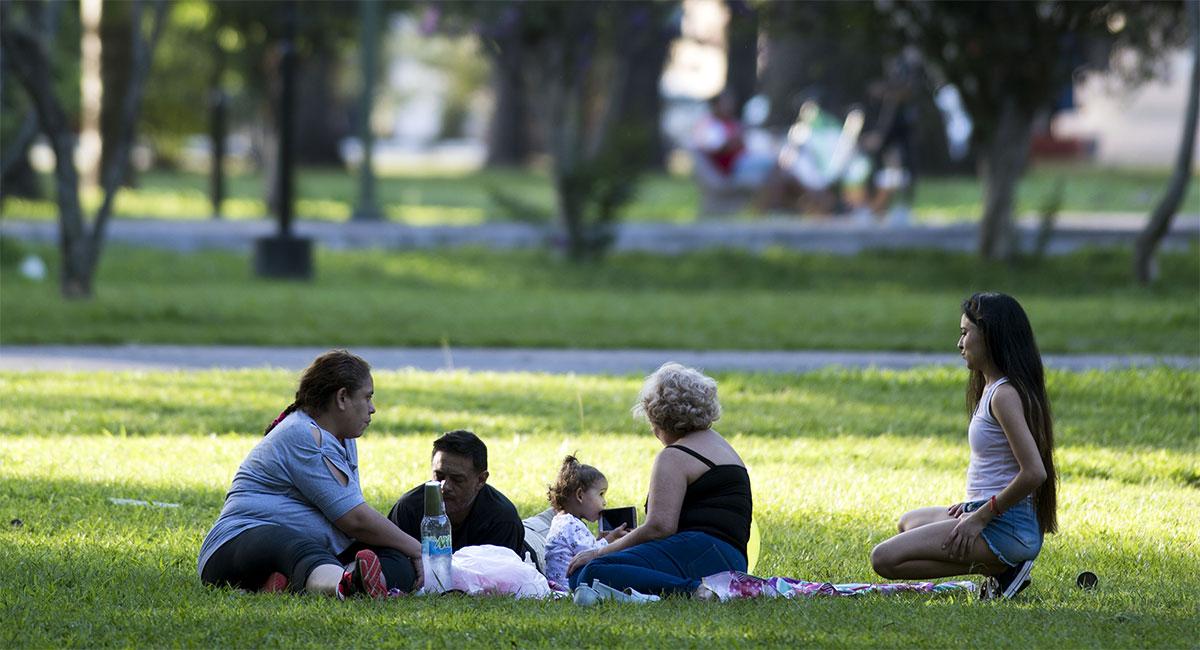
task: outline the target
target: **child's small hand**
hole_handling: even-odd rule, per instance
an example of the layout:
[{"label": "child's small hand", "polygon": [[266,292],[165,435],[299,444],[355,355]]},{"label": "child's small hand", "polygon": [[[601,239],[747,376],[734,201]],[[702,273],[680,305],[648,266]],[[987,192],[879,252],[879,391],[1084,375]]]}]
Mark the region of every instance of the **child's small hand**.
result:
[{"label": "child's small hand", "polygon": [[630,532],[624,522],[619,527],[601,535],[600,538],[605,540],[606,542],[611,543],[625,536]]}]

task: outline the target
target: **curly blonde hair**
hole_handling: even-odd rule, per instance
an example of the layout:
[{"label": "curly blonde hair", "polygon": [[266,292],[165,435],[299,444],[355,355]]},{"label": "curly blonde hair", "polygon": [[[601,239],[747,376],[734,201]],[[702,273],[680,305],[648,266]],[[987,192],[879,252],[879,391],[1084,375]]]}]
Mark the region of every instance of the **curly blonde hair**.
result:
[{"label": "curly blonde hair", "polygon": [[676,435],[682,435],[707,429],[721,417],[721,408],[717,395],[717,384],[715,380],[694,369],[685,367],[675,362],[667,362],[646,378],[632,411],[635,417],[643,417],[660,430]]}]

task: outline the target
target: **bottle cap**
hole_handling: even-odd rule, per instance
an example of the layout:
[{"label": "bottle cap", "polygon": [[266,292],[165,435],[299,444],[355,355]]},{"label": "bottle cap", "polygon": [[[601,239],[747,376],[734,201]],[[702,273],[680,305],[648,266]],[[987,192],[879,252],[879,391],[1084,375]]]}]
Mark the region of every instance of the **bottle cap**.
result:
[{"label": "bottle cap", "polygon": [[429,481],[424,484],[424,506],[425,516],[441,516],[445,515],[445,511],[444,504],[441,492],[442,482],[438,481]]}]

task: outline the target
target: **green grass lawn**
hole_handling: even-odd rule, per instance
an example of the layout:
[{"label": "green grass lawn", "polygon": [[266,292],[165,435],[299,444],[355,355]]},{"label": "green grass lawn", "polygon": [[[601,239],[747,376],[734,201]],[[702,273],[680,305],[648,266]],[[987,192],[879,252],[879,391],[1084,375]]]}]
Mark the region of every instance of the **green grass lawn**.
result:
[{"label": "green grass lawn", "polygon": [[[982,263],[972,255],[917,251],[877,252],[850,257],[774,250],[765,253],[707,252],[673,257],[621,253],[598,265],[574,265],[545,252],[496,252],[470,249],[432,252],[319,251],[316,280],[310,285],[254,279],[248,255],[216,252],[181,254],[112,246],[104,256],[93,302],[64,303],[53,280],[34,284],[10,269],[0,274],[0,340],[4,343],[204,343],[292,345],[621,347],[715,349],[885,349],[951,352],[956,341],[960,301],[977,290],[1000,290],[1016,295],[1028,310],[1043,352],[1200,355],[1200,258],[1195,250],[1162,256],[1163,282],[1149,290],[1132,283],[1128,252],[1094,251],[1010,265]],[[53,250],[40,250],[53,262]]]},{"label": "green grass lawn", "polygon": [[[710,603],[676,599],[643,607],[606,603],[586,611],[568,602],[516,602],[501,598],[409,598],[380,602],[340,602],[309,596],[249,595],[201,586],[195,572],[196,553],[238,464],[294,389],[294,374],[278,371],[171,373],[0,373],[0,515],[0,542],[0,647],[200,646],[205,647],[717,647],[763,645],[978,647],[1184,647],[1195,645],[1195,618],[1200,599],[1200,520],[1194,513],[1200,478],[1200,372],[1151,369],[1048,375],[1057,426],[1061,533],[1048,539],[1028,590],[1013,602],[979,602],[965,595]],[[717,426],[741,452],[750,470],[764,549],[757,573],[841,582],[876,581],[868,562],[870,548],[893,533],[896,518],[907,509],[961,499],[967,456],[962,369],[930,368],[907,371],[829,371],[795,376],[719,375],[725,413]],[[641,504],[658,442],[627,414],[641,380],[635,377],[584,377],[508,374],[381,372],[375,376],[379,412],[359,447],[367,502],[384,512],[400,493],[426,477],[430,441],[440,430],[471,427],[489,443],[492,480],[527,515],[543,509],[545,488],[563,454],[575,451],[608,474],[612,504]],[[111,505],[109,496],[179,503],[178,509]],[[1084,569],[1100,576],[1094,592],[1076,590],[1073,577]]]},{"label": "green grass lawn", "polygon": [[[381,177],[377,187],[378,201],[387,218],[411,224],[469,224],[516,219],[544,220],[553,213],[554,195],[545,173],[529,170],[486,170],[477,172],[417,174]],[[1168,170],[1133,170],[1062,164],[1033,167],[1018,188],[1017,209],[1019,215],[1038,211],[1063,183],[1062,210],[1094,212],[1148,212],[1162,195],[1169,176]],[[208,196],[208,177],[197,173],[152,171],[141,175],[138,189],[121,191],[115,201],[116,216],[193,219],[208,218],[212,211]],[[297,174],[297,215],[304,219],[348,220],[356,202],[358,178],[344,170],[300,169]],[[696,219],[698,192],[690,176],[648,175],[623,215],[627,220],[687,222]],[[977,180],[969,177],[921,177],[913,211],[919,221],[976,221],[981,211],[981,189]],[[268,214],[263,198],[263,180],[258,174],[230,175],[223,212],[230,219],[261,218]],[[43,177],[46,199],[34,201],[7,197],[0,206],[0,216],[16,218],[53,218],[56,213],[50,176]],[[1193,182],[1183,205],[1200,206],[1200,184]],[[84,197],[86,206],[97,207],[102,197],[97,192]]]}]

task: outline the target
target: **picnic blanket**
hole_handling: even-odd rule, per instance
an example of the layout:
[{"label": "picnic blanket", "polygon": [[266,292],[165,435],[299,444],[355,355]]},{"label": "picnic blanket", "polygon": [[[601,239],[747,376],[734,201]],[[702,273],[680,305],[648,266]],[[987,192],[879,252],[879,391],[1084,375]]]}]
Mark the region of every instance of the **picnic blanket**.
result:
[{"label": "picnic blanket", "polygon": [[[764,578],[737,571],[727,571],[703,578],[701,583],[723,601],[757,598],[779,598],[796,599],[828,596],[843,597],[870,594],[894,595],[904,593],[938,594],[955,592],[969,594],[978,590],[978,584],[968,580],[936,582],[870,583],[840,583],[818,582],[778,576]],[[454,591],[469,595],[510,595],[518,598],[559,599],[570,595],[560,586],[546,581],[534,568],[521,562],[511,550],[494,547],[468,547],[454,554]],[[506,551],[513,558],[501,558],[502,562],[495,562],[500,551]],[[404,592],[392,588],[390,596],[405,596]],[[466,552],[471,548],[479,557]],[[495,556],[488,552],[497,549]]]},{"label": "picnic blanket", "polygon": [[920,593],[933,594],[953,592],[972,593],[978,589],[977,583],[968,580],[937,582],[871,583],[844,583],[814,582],[779,576],[763,578],[736,571],[729,571],[702,578],[702,584],[711,591],[722,601],[752,598],[808,598],[820,596],[854,596],[869,594],[893,595],[903,593]]}]

